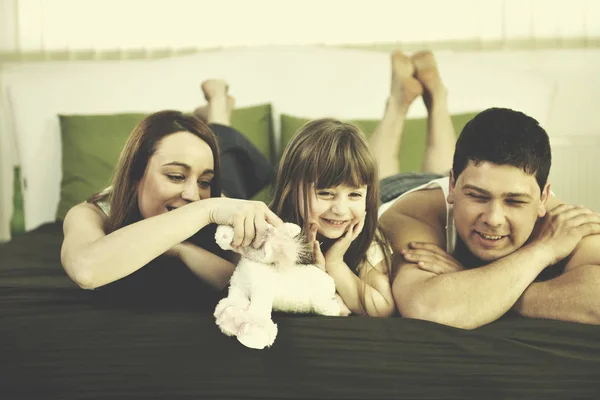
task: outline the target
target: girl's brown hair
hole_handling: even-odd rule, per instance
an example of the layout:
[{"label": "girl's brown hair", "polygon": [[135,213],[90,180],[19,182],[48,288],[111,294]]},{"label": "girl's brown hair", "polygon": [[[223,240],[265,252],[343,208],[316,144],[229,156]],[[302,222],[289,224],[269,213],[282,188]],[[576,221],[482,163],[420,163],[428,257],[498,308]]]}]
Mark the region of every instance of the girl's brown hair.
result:
[{"label": "girl's brown hair", "polygon": [[344,256],[344,262],[358,274],[358,268],[367,261],[366,253],[374,240],[384,251],[386,268],[389,272],[390,257],[389,248],[378,224],[379,184],[377,166],[363,134],[354,125],[333,119],[319,119],[308,122],[300,128],[285,149],[279,165],[274,191],[274,199],[271,209],[285,221],[292,222],[302,226],[305,234],[309,232],[309,222],[301,217],[308,214],[308,197],[309,191],[345,185],[352,187],[367,185],[366,208],[366,216],[363,230],[352,243]]},{"label": "girl's brown hair", "polygon": [[96,203],[100,201],[108,201],[110,205],[110,211],[105,227],[107,233],[111,232],[142,219],[138,205],[137,187],[145,172],[150,158],[155,152],[161,140],[168,135],[182,131],[192,133],[208,144],[212,152],[214,161],[214,177],[211,184],[211,197],[221,197],[220,161],[217,140],[215,135],[205,123],[194,117],[186,115],[178,111],[166,110],[151,114],[141,121],[133,130],[129,136],[122,151],[113,176],[111,190],[102,192],[91,197],[87,202]]}]

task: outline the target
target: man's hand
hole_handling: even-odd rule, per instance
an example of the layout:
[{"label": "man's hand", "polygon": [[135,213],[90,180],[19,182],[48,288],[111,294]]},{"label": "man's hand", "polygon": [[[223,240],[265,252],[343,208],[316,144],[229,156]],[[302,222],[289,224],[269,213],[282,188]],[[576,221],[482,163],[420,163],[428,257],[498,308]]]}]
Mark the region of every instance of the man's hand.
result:
[{"label": "man's hand", "polygon": [[409,249],[405,249],[401,250],[401,253],[407,262],[415,263],[422,270],[430,272],[437,275],[440,275],[452,272],[458,272],[466,269],[455,259],[440,247],[432,243],[414,242],[409,244]]},{"label": "man's hand", "polygon": [[549,265],[554,265],[570,255],[583,238],[590,235],[600,234],[600,215],[587,208],[565,204],[561,204],[548,212],[534,231],[532,235],[532,243],[538,245],[543,245],[547,250],[551,258]]}]

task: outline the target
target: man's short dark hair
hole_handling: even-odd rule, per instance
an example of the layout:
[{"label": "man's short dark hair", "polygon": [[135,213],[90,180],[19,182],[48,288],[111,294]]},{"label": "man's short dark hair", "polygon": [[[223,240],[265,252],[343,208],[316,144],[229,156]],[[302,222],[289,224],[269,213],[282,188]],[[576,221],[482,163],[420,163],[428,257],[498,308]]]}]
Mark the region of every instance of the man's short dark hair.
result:
[{"label": "man's short dark hair", "polygon": [[482,162],[488,162],[499,165],[510,165],[518,168],[530,175],[534,175],[539,186],[542,191],[547,181],[551,164],[551,154],[549,138],[546,132],[534,118],[528,116],[521,112],[503,108],[491,108],[481,112],[465,125],[457,141],[453,161],[454,180],[458,177],[471,161],[477,165]]}]

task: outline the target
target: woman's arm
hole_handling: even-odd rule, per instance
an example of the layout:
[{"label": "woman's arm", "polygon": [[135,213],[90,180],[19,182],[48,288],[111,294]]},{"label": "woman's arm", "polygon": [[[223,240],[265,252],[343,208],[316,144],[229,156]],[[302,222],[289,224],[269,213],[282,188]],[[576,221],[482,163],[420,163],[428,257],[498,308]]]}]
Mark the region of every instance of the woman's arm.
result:
[{"label": "woman's arm", "polygon": [[68,212],[64,222],[64,239],[61,251],[61,260],[66,273],[82,288],[93,289],[120,279],[136,271],[158,256],[185,240],[210,223],[227,224],[234,227],[234,244],[250,245],[256,234],[266,230],[267,222],[277,226],[283,223],[267,208],[265,203],[232,199],[212,198],[188,204],[166,213],[142,220],[119,229],[107,235],[104,231],[105,216],[93,205],[84,203],[74,207]]},{"label": "woman's arm", "polygon": [[212,253],[205,249],[188,242],[184,242],[174,246],[169,252],[177,257],[199,278],[218,289],[223,289],[227,286],[235,268],[235,264]]}]

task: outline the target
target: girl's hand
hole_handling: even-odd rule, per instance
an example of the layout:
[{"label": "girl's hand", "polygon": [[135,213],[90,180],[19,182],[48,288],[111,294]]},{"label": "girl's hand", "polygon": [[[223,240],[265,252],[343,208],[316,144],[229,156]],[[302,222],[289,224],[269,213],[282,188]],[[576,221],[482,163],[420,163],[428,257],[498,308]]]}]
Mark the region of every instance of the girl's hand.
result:
[{"label": "girl's hand", "polygon": [[350,226],[344,235],[341,236],[328,250],[325,255],[326,264],[335,264],[339,263],[344,262],[344,256],[349,247],[353,240],[357,238],[362,231],[365,221],[365,215],[361,219],[351,225]]},{"label": "girl's hand", "polygon": [[251,244],[256,248],[262,245],[261,241],[267,234],[268,224],[278,227],[283,226],[283,221],[262,202],[225,198],[212,198],[201,201],[200,203],[209,202],[209,222],[224,225],[229,225],[233,227],[234,231],[234,236],[231,244],[233,248],[239,246],[245,247]]},{"label": "girl's hand", "polygon": [[323,254],[320,247],[320,242],[316,238],[317,233],[318,229],[317,225],[313,223],[310,226],[309,238],[308,239],[310,244],[312,245],[315,264],[316,265],[325,271],[325,266],[326,262]]}]

